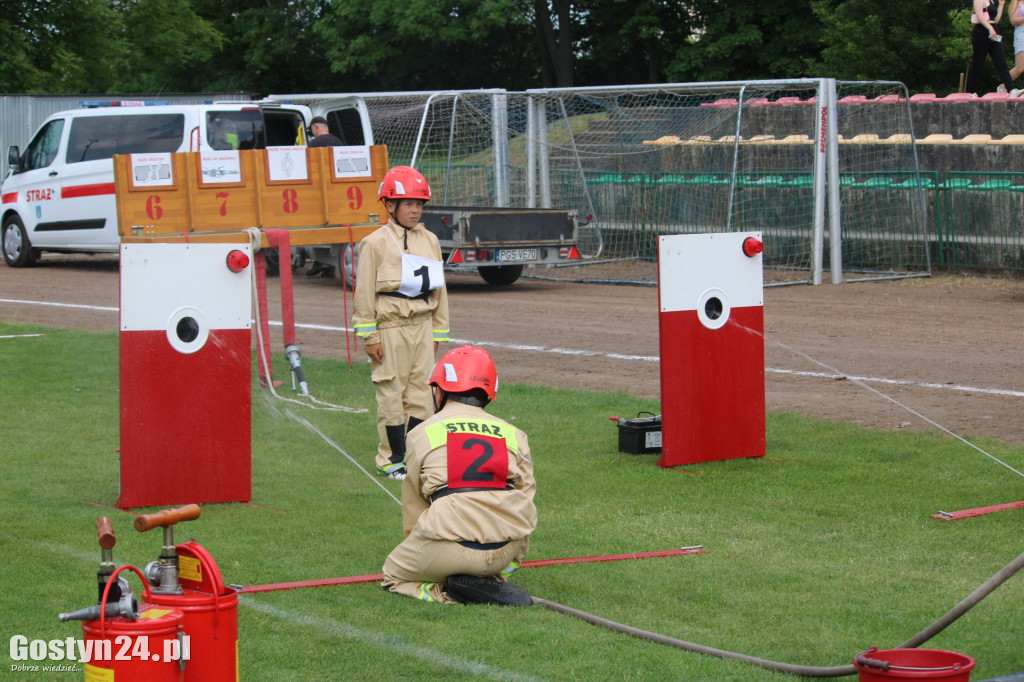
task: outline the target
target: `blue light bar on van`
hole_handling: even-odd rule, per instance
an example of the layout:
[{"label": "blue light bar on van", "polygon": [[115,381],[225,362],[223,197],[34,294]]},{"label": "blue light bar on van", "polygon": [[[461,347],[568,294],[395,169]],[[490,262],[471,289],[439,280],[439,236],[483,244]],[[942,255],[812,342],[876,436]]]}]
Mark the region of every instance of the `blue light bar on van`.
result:
[{"label": "blue light bar on van", "polygon": [[90,101],[79,101],[77,105],[81,108],[114,107],[127,106],[165,106],[170,103],[167,101],[137,101],[133,100],[113,101],[108,101],[92,100]]}]

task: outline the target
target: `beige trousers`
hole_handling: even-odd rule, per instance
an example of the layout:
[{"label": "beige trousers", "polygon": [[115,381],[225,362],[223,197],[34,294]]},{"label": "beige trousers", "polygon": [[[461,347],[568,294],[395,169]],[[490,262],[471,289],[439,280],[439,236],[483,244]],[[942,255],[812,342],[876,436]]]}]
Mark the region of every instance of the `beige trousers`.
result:
[{"label": "beige trousers", "polygon": [[431,314],[424,313],[408,320],[401,320],[395,327],[382,322],[377,326],[384,355],[382,363],[372,362],[371,369],[377,404],[377,424],[379,443],[375,459],[377,466],[384,468],[390,465],[392,450],[388,440],[386,426],[405,425],[410,415],[424,421],[433,413],[431,392],[428,382],[434,363],[434,346]]},{"label": "beige trousers", "polygon": [[441,590],[448,576],[458,574],[492,577],[504,583],[526,555],[529,539],[512,540],[499,549],[473,549],[465,547],[457,542],[436,540],[422,537],[415,527],[410,535],[389,554],[383,568],[384,579],[381,586],[393,592],[430,602],[457,603]]}]

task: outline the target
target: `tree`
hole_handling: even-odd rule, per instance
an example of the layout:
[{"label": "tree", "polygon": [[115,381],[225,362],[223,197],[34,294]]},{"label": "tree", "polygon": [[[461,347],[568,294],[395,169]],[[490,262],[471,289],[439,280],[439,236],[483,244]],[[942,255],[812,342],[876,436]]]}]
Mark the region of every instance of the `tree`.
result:
[{"label": "tree", "polygon": [[73,2],[58,0],[5,0],[0,17],[0,37],[5,47],[4,59],[0,63],[0,92],[49,93],[104,92],[114,78],[115,60],[125,49],[117,38],[121,24],[120,18],[105,0],[77,0]]},{"label": "tree", "polygon": [[681,41],[665,71],[670,80],[681,82],[797,78],[810,76],[810,64],[820,51],[819,35],[822,24],[811,11],[810,0],[766,0],[754,3],[723,3],[716,0],[698,0],[686,4],[692,32]]},{"label": "tree", "polygon": [[318,37],[327,46],[325,55],[337,80],[353,90],[397,90],[462,89],[488,87],[523,88],[536,84],[537,62],[531,53],[530,26],[511,0],[402,0],[336,0],[315,27]]},{"label": "tree", "polygon": [[123,26],[120,43],[125,47],[112,56],[117,62],[116,74],[109,89],[122,92],[167,92],[202,91],[203,87],[194,76],[203,73],[202,65],[215,55],[224,43],[223,35],[208,22],[197,15],[188,0],[119,0],[115,5]]},{"label": "tree", "polygon": [[912,91],[950,92],[957,89],[959,73],[965,69],[970,56],[970,10],[950,6],[949,0],[919,0],[911,12],[904,6],[879,0],[815,0],[812,4],[813,11],[823,25],[822,38],[824,47],[816,65],[821,72],[837,78],[851,80],[900,80]]},{"label": "tree", "polygon": [[674,46],[684,42],[693,30],[686,6],[681,0],[588,0],[585,5],[586,21],[577,28],[579,56],[577,60],[576,81],[582,84],[619,84],[664,82],[664,69],[674,55]]}]

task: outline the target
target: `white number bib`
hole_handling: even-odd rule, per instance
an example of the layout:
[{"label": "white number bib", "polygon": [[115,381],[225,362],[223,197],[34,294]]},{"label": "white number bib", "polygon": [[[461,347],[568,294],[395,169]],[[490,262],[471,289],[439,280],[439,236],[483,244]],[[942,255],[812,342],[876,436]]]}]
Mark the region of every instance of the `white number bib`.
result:
[{"label": "white number bib", "polygon": [[444,286],[443,262],[409,254],[402,254],[402,277],[398,292],[407,296],[413,297],[421,295]]}]

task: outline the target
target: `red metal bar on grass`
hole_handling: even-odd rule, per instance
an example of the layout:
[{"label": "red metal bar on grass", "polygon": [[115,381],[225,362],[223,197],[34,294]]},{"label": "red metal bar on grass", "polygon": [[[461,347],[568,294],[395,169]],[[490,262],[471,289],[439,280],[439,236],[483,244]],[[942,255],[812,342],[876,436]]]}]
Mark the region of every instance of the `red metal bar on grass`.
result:
[{"label": "red metal bar on grass", "polygon": [[[527,561],[522,563],[521,568],[541,567],[555,565],[595,562],[602,562],[675,556],[704,553],[703,546],[695,546],[672,550],[636,553],[581,557]],[[353,576],[315,580],[300,581],[260,585],[244,586],[238,590],[242,593],[257,593],[314,587],[322,587],[349,584],[359,584],[377,582],[383,579],[383,574],[374,574],[370,575]]]}]

